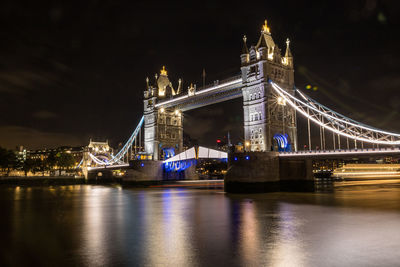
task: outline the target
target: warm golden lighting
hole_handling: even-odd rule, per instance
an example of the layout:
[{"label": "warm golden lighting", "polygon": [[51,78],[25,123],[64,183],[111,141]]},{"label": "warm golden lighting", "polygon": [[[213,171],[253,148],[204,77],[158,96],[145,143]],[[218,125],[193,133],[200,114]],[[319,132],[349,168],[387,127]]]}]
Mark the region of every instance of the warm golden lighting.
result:
[{"label": "warm golden lighting", "polygon": [[248,141],[247,142],[246,140],[245,145],[247,148],[250,144],[250,142]]},{"label": "warm golden lighting", "polygon": [[160,72],[161,75],[165,75],[166,77],[167,74],[167,72],[164,65],[162,69]]},{"label": "warm golden lighting", "polygon": [[277,99],[277,103],[278,105],[282,105],[285,106],[286,105],[286,101],[283,97],[279,96]]},{"label": "warm golden lighting", "polygon": [[175,110],[175,115],[179,115],[180,113],[180,111],[179,110]]},{"label": "warm golden lighting", "polygon": [[400,178],[400,164],[347,164],[340,168],[335,169],[332,174],[333,177],[338,178],[342,178],[344,179],[349,177],[354,178]]},{"label": "warm golden lighting", "polygon": [[264,32],[270,33],[270,29],[267,24],[267,20],[265,20],[265,24],[263,25],[262,30]]},{"label": "warm golden lighting", "polygon": [[164,113],[165,109],[162,107],[160,110],[161,113]]}]

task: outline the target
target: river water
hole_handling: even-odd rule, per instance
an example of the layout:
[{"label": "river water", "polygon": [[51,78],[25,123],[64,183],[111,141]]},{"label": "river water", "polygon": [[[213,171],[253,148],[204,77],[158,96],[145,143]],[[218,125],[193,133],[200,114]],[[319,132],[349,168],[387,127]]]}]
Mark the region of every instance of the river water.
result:
[{"label": "river water", "polygon": [[143,189],[124,189],[120,187],[87,185],[44,187],[18,187],[0,186],[0,207],[1,213],[0,226],[0,266],[218,266],[400,266],[400,180],[381,181],[349,182],[337,184],[333,192],[309,193],[276,193],[245,195],[229,195],[218,189],[163,188]]}]

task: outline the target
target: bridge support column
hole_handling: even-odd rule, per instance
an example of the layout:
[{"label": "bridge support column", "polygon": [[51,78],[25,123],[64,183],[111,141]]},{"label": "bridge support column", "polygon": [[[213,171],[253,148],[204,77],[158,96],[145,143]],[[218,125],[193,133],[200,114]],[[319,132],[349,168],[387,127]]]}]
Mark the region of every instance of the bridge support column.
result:
[{"label": "bridge support column", "polygon": [[126,184],[130,184],[130,183],[134,184],[146,182],[154,182],[163,180],[162,161],[150,160],[145,161],[131,161],[131,165],[126,174],[123,178],[123,183]]},{"label": "bridge support column", "polygon": [[279,153],[275,152],[250,152],[248,153],[237,153],[229,155],[229,159],[228,170],[225,179],[225,191],[229,193],[257,193],[283,191],[314,191],[314,183],[312,169],[312,164],[311,160],[292,160],[279,158]]}]

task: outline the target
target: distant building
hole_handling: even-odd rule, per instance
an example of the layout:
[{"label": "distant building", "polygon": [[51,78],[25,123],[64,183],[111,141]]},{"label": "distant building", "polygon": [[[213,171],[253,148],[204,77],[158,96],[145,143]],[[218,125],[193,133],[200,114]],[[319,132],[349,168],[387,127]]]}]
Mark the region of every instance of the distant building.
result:
[{"label": "distant building", "polygon": [[[68,153],[72,155],[76,163],[76,166],[81,161],[83,156],[84,146],[75,147],[63,146],[59,146],[61,147],[51,149],[47,149],[29,150],[25,150],[25,156],[24,160],[29,159],[39,159],[43,161],[44,160],[48,158],[51,153],[56,153],[54,154],[63,153]],[[20,153],[22,152],[17,152]]]}]

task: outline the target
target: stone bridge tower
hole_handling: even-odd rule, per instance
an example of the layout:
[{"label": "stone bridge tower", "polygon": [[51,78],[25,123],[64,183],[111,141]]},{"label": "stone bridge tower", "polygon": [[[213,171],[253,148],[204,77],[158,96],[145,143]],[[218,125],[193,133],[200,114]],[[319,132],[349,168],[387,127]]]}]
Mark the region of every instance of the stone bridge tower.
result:
[{"label": "stone bridge tower", "polygon": [[[256,46],[252,46],[248,50],[246,42],[246,37],[243,38],[244,42],[241,58],[241,69],[243,85],[242,91],[243,95],[244,121],[245,147],[246,151],[258,151],[297,150],[297,140],[296,113],[294,109],[287,105],[283,99],[277,96],[268,81],[270,79],[290,93],[294,95],[294,79],[293,58],[289,46],[289,40],[286,41],[286,51],[284,56],[281,56],[281,51],[273,40],[266,20],[264,25],[263,25],[260,38]],[[286,138],[290,145],[287,147],[282,147],[282,139]]]},{"label": "stone bridge tower", "polygon": [[162,160],[166,153],[171,153],[171,151],[178,153],[182,152],[183,142],[183,116],[180,110],[177,110],[173,108],[157,108],[156,105],[158,101],[168,99],[181,93],[181,79],[179,79],[178,87],[175,91],[167,75],[167,72],[164,66],[159,75],[155,74],[155,83],[151,85],[148,78],[146,79],[147,87],[144,93],[144,148],[147,155],[154,160]]}]

